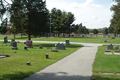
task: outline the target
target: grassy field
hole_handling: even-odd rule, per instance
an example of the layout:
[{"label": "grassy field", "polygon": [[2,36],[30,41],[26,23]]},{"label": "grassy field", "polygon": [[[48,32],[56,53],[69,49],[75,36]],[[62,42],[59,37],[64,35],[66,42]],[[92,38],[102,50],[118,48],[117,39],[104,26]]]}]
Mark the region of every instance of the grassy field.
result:
[{"label": "grassy field", "polygon": [[[93,66],[93,75],[92,80],[120,80],[120,75],[118,75],[116,74],[119,73],[120,74],[120,55],[113,55],[115,54],[111,55],[108,55],[104,54],[104,51],[106,51],[107,46],[100,46],[96,55],[96,56]],[[115,51],[120,51],[116,49],[112,50],[108,50],[112,52]],[[112,73],[112,75],[110,74],[101,74],[104,73]]]},{"label": "grassy field", "polygon": [[[106,43],[104,44],[108,43],[109,45],[109,43],[116,44],[120,44],[120,38],[118,37],[114,38],[116,39],[109,40],[111,39],[107,37],[106,38],[104,37],[69,37],[71,38],[67,37],[57,37],[51,38],[53,37],[49,38],[50,37],[46,38],[36,38],[32,37],[31,39],[34,41],[58,41],[65,42],[66,39],[69,39],[71,43],[72,42],[78,42],[91,43]],[[17,35],[15,39],[16,40],[28,40],[27,36],[22,36],[22,37],[19,35]],[[9,35],[8,38],[8,40],[10,40],[14,38],[13,35]],[[4,39],[5,35],[0,35],[0,39]],[[108,40],[109,41],[105,42],[103,41],[107,38]]]},{"label": "grassy field", "polygon": [[[25,51],[23,50],[25,45],[22,42],[18,43],[17,42],[18,48],[18,50],[11,50],[11,46],[10,45],[9,47],[10,43],[4,44],[1,42],[0,43],[0,55],[10,55],[10,57],[0,59],[0,80],[21,80],[39,71],[52,64],[65,57],[74,52],[82,47],[81,45],[77,45],[73,44],[69,45],[66,45],[66,50],[60,50],[57,52],[51,52],[51,49],[45,49],[48,47],[52,47],[52,50],[56,49],[54,48],[55,44],[51,44],[37,43],[33,43],[33,47],[35,48],[28,48],[28,51]],[[49,59],[46,59],[45,55],[48,54],[49,54]],[[26,65],[27,62],[31,62],[31,66]],[[42,45],[43,47],[43,49],[39,49],[39,45]]]}]

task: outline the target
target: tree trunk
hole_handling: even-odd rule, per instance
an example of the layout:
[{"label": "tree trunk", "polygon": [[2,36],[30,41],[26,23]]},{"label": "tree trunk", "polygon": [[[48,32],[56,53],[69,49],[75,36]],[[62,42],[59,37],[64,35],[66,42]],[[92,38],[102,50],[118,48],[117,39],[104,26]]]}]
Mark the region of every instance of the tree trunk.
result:
[{"label": "tree trunk", "polygon": [[14,40],[15,38],[15,33],[14,35]]},{"label": "tree trunk", "polygon": [[58,38],[60,36],[59,32],[58,34]]},{"label": "tree trunk", "polygon": [[70,36],[70,31],[69,33],[69,38]]},{"label": "tree trunk", "polygon": [[21,34],[21,39],[22,37],[22,32]]},{"label": "tree trunk", "polygon": [[28,34],[28,40],[31,40],[31,36],[32,35]]}]

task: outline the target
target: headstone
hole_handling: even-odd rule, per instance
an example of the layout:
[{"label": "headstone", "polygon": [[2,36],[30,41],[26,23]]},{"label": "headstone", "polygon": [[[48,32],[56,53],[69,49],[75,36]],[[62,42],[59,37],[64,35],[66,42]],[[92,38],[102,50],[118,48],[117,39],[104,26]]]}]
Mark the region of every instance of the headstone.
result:
[{"label": "headstone", "polygon": [[11,44],[12,46],[12,42],[16,40],[15,39],[11,39]]},{"label": "headstone", "polygon": [[31,40],[27,40],[26,43],[26,47],[29,48],[33,48],[32,43],[32,41]]},{"label": "headstone", "polygon": [[40,44],[39,49],[43,49],[43,46],[41,45]]},{"label": "headstone", "polygon": [[26,44],[26,42],[23,43]]},{"label": "headstone", "polygon": [[120,51],[114,51],[114,55],[120,55]]},{"label": "headstone", "polygon": [[12,50],[18,50],[17,43],[18,42],[13,41],[12,44]]},{"label": "headstone", "polygon": [[107,40],[104,40],[104,42],[107,42]]},{"label": "headstone", "polygon": [[58,52],[58,50],[51,50],[51,52]]},{"label": "headstone", "polygon": [[117,45],[113,47],[116,49],[119,49],[119,46]]},{"label": "headstone", "polygon": [[69,39],[66,39],[65,43],[66,42],[65,44],[67,45],[71,44],[69,43]]},{"label": "headstone", "polygon": [[62,44],[58,43],[56,47],[56,49],[61,50],[65,50],[65,47],[63,43]]},{"label": "headstone", "polygon": [[27,47],[24,47],[24,50],[28,50]]},{"label": "headstone", "polygon": [[47,47],[47,49],[53,49],[51,47]]},{"label": "headstone", "polygon": [[115,37],[112,37],[112,39],[115,39]]},{"label": "headstone", "polygon": [[107,46],[107,49],[113,49],[113,45],[111,44]]},{"label": "headstone", "polygon": [[4,43],[7,43],[8,42],[7,37],[4,37]]}]

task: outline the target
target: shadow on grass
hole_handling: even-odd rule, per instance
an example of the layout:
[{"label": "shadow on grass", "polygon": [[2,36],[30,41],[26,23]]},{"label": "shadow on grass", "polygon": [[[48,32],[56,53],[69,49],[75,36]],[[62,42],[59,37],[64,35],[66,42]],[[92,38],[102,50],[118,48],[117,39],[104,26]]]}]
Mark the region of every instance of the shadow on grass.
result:
[{"label": "shadow on grass", "polygon": [[28,39],[28,37],[21,37],[17,38],[14,39],[21,39],[19,40],[24,39]]},{"label": "shadow on grass", "polygon": [[48,43],[38,43],[40,44],[35,44],[34,47],[39,47],[41,45],[44,47],[54,47],[56,45],[51,43],[50,44]]},{"label": "shadow on grass", "polygon": [[108,76],[108,78],[97,76],[96,77],[92,77],[91,80],[120,80],[120,79],[110,78]]},{"label": "shadow on grass", "polygon": [[28,77],[33,74],[35,74],[31,71],[26,73],[20,72],[16,72],[13,74],[8,74],[0,76],[0,80],[22,80],[27,77]]},{"label": "shadow on grass", "polygon": [[55,37],[58,38],[92,38],[90,37]]},{"label": "shadow on grass", "polygon": [[91,78],[91,76],[87,76],[75,75],[69,75],[68,73],[64,72],[59,72],[55,73],[41,73],[35,74],[25,79],[26,80],[32,80],[30,79],[35,80],[90,80]]}]

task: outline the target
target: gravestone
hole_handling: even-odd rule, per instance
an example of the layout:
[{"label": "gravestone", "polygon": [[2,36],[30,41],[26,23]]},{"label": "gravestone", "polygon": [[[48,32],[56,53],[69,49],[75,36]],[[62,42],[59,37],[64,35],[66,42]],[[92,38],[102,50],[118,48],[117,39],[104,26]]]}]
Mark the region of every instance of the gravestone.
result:
[{"label": "gravestone", "polygon": [[15,39],[11,39],[11,44],[12,46],[12,42],[16,40]]},{"label": "gravestone", "polygon": [[65,44],[67,45],[70,45],[69,40],[70,39],[66,39],[65,43],[66,42]]},{"label": "gravestone", "polygon": [[112,37],[112,39],[115,39],[115,37]]},{"label": "gravestone", "polygon": [[112,56],[112,52],[110,51],[105,51],[104,54],[111,54]]},{"label": "gravestone", "polygon": [[26,44],[26,42],[23,43]]},{"label": "gravestone", "polygon": [[12,44],[12,50],[18,50],[17,43],[18,42],[13,41]]},{"label": "gravestone", "polygon": [[119,46],[117,45],[114,46],[115,49],[119,49]]},{"label": "gravestone", "polygon": [[104,40],[104,42],[107,42],[107,40]]},{"label": "gravestone", "polygon": [[4,37],[4,43],[7,43],[8,42],[7,37]]},{"label": "gravestone", "polygon": [[65,50],[65,47],[63,43],[62,44],[58,43],[56,46],[56,49],[61,50]]},{"label": "gravestone", "polygon": [[43,49],[43,46],[41,45],[40,44],[39,49]]},{"label": "gravestone", "polygon": [[120,55],[120,51],[114,51],[114,55]]},{"label": "gravestone", "polygon": [[27,47],[24,47],[24,50],[28,50]]},{"label": "gravestone", "polygon": [[27,40],[26,43],[26,47],[29,48],[33,48],[32,43],[32,41],[31,40]]},{"label": "gravestone", "polygon": [[113,45],[111,44],[107,46],[107,49],[113,49]]}]

